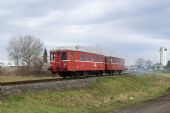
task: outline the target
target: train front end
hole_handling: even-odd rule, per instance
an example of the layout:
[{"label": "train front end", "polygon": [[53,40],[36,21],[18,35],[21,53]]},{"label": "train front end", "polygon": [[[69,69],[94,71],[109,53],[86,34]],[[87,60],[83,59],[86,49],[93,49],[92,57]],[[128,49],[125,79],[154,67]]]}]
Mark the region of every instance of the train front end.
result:
[{"label": "train front end", "polygon": [[64,61],[67,60],[67,52],[65,51],[50,51],[50,70],[53,74],[60,73],[67,71],[67,63]]}]

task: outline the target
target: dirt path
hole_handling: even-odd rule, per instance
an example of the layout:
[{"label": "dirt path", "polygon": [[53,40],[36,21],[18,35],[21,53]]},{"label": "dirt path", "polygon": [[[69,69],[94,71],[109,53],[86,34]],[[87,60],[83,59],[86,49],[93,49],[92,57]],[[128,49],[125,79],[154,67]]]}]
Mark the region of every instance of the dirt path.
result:
[{"label": "dirt path", "polygon": [[121,111],[115,113],[170,113],[170,90],[167,95],[158,99],[144,103],[137,106],[128,108]]}]

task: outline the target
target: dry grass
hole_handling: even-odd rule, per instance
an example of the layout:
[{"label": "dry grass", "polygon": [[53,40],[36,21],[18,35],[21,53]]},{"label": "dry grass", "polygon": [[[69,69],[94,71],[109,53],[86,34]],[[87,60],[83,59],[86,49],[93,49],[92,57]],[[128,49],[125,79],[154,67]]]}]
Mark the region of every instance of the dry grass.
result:
[{"label": "dry grass", "polygon": [[0,76],[0,82],[4,83],[5,82],[9,82],[20,81],[31,80],[35,80],[48,79],[57,78],[55,77],[42,77],[28,76],[29,77],[23,76]]},{"label": "dry grass", "polygon": [[158,74],[159,76],[163,77],[170,78],[170,73],[162,73]]},{"label": "dry grass", "polygon": [[22,76],[18,74],[16,74],[16,68],[14,67],[2,67],[1,69],[0,78],[0,82],[8,82],[19,81],[32,80],[47,79],[56,78],[58,77],[54,75],[52,76],[51,74],[47,73],[45,73],[37,75],[34,74],[30,75],[32,74],[26,75],[22,75]]}]

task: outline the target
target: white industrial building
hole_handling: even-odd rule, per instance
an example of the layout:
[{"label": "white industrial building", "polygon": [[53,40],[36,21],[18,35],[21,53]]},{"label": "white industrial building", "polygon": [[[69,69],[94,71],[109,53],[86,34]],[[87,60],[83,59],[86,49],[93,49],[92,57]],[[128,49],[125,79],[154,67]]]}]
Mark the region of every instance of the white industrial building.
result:
[{"label": "white industrial building", "polygon": [[163,66],[167,66],[168,59],[167,58],[167,49],[163,47],[161,47],[160,50],[160,64]]}]

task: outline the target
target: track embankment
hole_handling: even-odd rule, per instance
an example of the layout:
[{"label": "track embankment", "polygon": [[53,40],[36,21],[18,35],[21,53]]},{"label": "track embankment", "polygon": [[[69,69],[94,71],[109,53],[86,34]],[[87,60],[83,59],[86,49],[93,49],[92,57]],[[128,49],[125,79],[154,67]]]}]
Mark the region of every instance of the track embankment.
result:
[{"label": "track embankment", "polygon": [[24,93],[25,92],[35,91],[50,90],[55,90],[60,91],[65,90],[76,89],[88,87],[95,83],[95,82],[97,78],[87,78],[83,79],[76,79],[60,80],[43,81],[39,81],[31,82],[27,81],[26,83],[26,80],[24,84],[24,82],[12,83],[4,83],[0,85],[0,97],[3,97],[1,98],[8,96],[15,95],[19,95]]}]

